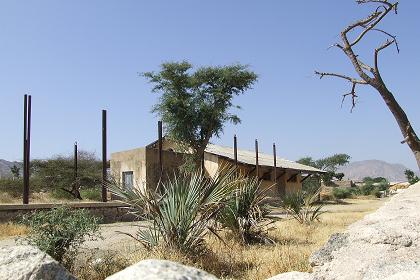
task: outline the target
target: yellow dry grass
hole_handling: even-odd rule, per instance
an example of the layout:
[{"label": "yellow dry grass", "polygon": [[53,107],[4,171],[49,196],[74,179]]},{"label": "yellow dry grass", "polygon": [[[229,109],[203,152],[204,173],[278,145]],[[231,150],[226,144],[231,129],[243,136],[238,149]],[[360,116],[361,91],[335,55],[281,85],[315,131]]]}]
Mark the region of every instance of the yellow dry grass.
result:
[{"label": "yellow dry grass", "polygon": [[0,239],[8,238],[10,237],[21,236],[27,234],[28,230],[25,226],[12,223],[0,223]]},{"label": "yellow dry grass", "polygon": [[374,200],[370,201],[362,200],[348,200],[346,204],[329,206],[325,209],[331,208],[333,212],[328,212],[321,216],[321,221],[310,225],[303,225],[292,219],[285,219],[276,223],[276,228],[268,234],[276,241],[276,245],[253,245],[243,246],[226,232],[221,234],[227,246],[216,237],[212,236],[207,239],[208,252],[201,256],[188,257],[177,252],[159,249],[151,251],[141,250],[134,252],[120,252],[128,258],[128,263],[135,263],[141,260],[153,258],[170,260],[197,267],[209,272],[223,279],[250,279],[254,280],[263,279],[288,271],[312,271],[308,261],[309,256],[326,242],[331,234],[344,231],[348,225],[358,220],[381,205],[382,201]]}]

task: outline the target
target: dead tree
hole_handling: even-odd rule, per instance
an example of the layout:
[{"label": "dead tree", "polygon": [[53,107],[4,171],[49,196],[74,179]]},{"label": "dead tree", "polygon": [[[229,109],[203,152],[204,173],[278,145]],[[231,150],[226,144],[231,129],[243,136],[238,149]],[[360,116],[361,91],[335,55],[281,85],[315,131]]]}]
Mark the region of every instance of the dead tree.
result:
[{"label": "dead tree", "polygon": [[[350,61],[359,77],[356,78],[336,73],[314,71],[321,78],[328,76],[337,77],[348,81],[351,85],[351,91],[343,95],[342,103],[347,96],[351,97],[352,103],[352,110],[356,105],[356,87],[362,85],[368,85],[375,88],[385,102],[395,119],[400,129],[403,136],[402,144],[406,143],[412,151],[416,159],[418,166],[420,170],[420,141],[409,121],[407,115],[398,103],[392,93],[387,87],[381,76],[378,60],[381,52],[391,46],[395,46],[398,53],[399,48],[396,36],[376,27],[389,13],[397,13],[398,2],[391,3],[389,0],[357,0],[357,4],[365,4],[372,3],[376,5],[376,9],[367,17],[359,20],[345,28],[341,33],[341,42],[333,45],[343,51]],[[371,32],[378,32],[387,39],[373,51],[373,67],[363,62],[355,52],[354,48],[363,41],[366,35]],[[349,38],[350,33],[356,34],[356,36]]]}]

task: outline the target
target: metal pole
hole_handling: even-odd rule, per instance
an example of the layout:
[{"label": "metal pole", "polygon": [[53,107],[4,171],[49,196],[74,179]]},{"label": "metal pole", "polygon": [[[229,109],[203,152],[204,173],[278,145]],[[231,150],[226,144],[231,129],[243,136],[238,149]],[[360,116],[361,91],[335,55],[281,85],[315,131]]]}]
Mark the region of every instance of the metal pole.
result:
[{"label": "metal pole", "polygon": [[27,182],[28,182],[27,177],[27,108],[28,110],[27,101],[27,94],[25,94],[24,97],[24,125],[23,146],[23,204],[28,204],[29,200],[29,190]]},{"label": "metal pole", "polygon": [[258,141],[259,140],[255,139],[255,144],[256,160],[256,175],[258,180],[259,178],[259,166],[258,155],[259,157],[258,152]]},{"label": "metal pole", "polygon": [[237,137],[235,133],[234,138],[234,158],[235,166],[237,169],[238,165],[237,149]]},{"label": "metal pole", "polygon": [[30,179],[30,153],[31,133],[31,95],[28,95],[28,109],[27,114],[28,112],[27,121],[27,141],[26,158],[27,156],[26,162],[27,166],[26,170],[27,174],[27,189],[28,202],[29,204],[29,199]]},{"label": "metal pole", "polygon": [[107,202],[107,193],[106,189],[107,173],[107,122],[107,112],[106,110],[102,110],[102,200],[103,202]]},{"label": "metal pole", "polygon": [[159,165],[160,177],[159,179],[161,180],[163,172],[163,166],[162,149],[163,144],[162,137],[162,121],[158,121],[158,151]]},{"label": "metal pole", "polygon": [[273,162],[274,168],[273,173],[274,179],[274,183],[277,183],[277,169],[276,152],[276,145],[277,144],[273,143]]},{"label": "metal pole", "polygon": [[75,183],[77,181],[78,173],[78,149],[77,140],[74,144],[74,179]]}]

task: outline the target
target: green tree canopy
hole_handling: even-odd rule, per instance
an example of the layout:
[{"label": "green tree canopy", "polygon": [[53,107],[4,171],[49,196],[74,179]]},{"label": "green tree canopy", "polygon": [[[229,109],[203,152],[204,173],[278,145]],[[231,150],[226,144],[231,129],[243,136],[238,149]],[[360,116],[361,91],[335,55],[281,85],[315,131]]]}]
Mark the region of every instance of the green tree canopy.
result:
[{"label": "green tree canopy", "polygon": [[305,157],[298,160],[297,162],[303,164],[317,168],[321,170],[326,171],[326,173],[322,174],[320,178],[321,178],[326,185],[332,184],[331,183],[334,178],[341,180],[345,175],[342,173],[337,173],[338,167],[345,165],[348,163],[351,157],[346,154],[334,154],[334,155],[316,160],[311,157]]},{"label": "green tree canopy", "polygon": [[242,94],[252,86],[257,80],[257,75],[253,72],[248,70],[247,66],[238,64],[225,66],[211,67],[202,67],[193,72],[193,66],[188,62],[183,62],[162,63],[160,72],[147,72],[142,74],[153,84],[153,92],[161,94],[159,100],[152,111],[160,116],[165,126],[166,132],[169,137],[185,147],[193,151],[196,160],[201,159],[205,149],[211,137],[215,136],[219,137],[223,131],[224,125],[228,122],[235,124],[240,123],[240,118],[229,110],[233,107],[240,108],[232,103],[233,97]]}]

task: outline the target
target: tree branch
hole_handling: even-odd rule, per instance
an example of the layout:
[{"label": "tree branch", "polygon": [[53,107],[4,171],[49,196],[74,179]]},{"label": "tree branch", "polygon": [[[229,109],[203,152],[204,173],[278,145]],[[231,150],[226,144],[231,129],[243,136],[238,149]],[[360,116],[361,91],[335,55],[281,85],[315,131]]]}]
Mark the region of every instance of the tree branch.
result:
[{"label": "tree branch", "polygon": [[331,76],[341,78],[349,81],[355,84],[367,84],[367,82],[366,81],[354,78],[344,75],[340,74],[327,72],[323,72],[315,71],[315,74],[320,76],[320,80],[321,79],[325,76]]}]

